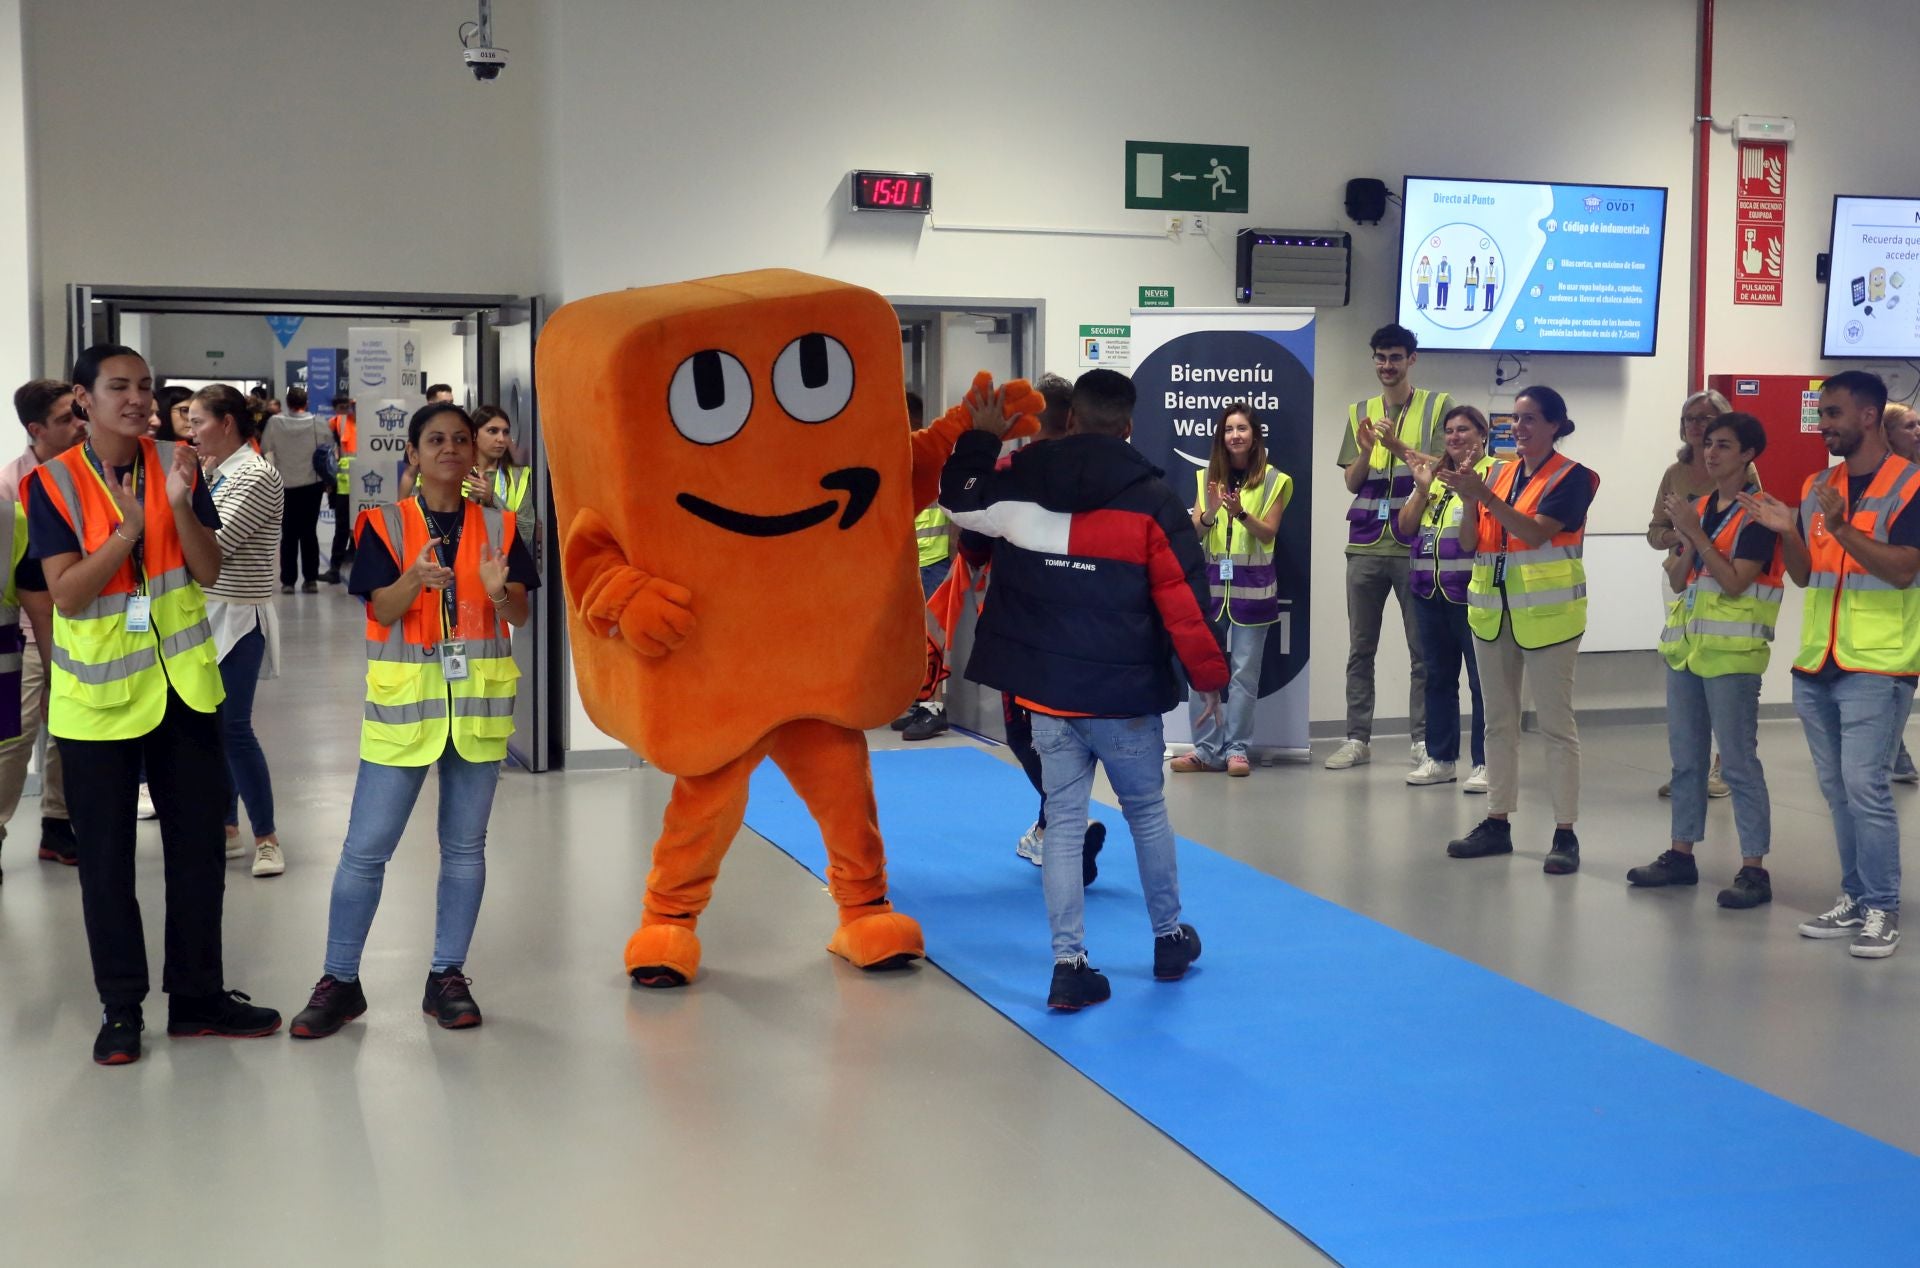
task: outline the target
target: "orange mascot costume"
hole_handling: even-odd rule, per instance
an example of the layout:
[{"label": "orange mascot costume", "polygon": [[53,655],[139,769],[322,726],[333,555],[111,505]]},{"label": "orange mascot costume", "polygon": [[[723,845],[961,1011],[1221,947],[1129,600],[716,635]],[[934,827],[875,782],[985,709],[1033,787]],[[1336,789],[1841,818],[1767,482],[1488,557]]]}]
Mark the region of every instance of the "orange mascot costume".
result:
[{"label": "orange mascot costume", "polygon": [[[746,810],[750,773],[768,756],[783,770],[822,830],[839,922],[827,949],[866,970],[900,967],[925,954],[919,924],[887,903],[887,875],[863,730],[887,723],[915,694],[924,670],[924,630],[912,517],[937,496],[939,471],[971,417],[964,402],[924,431],[909,433],[896,314],[875,292],[789,270],[767,270],[597,296],[564,306],[539,337],[538,387],[559,525],[573,658],[585,707],[594,723],[676,778],[650,872],[640,926],[626,945],[626,970],[642,986],[682,986],[696,976],[702,951],[694,929]],[[1022,382],[1000,393],[1007,414],[1036,415],[1045,402]],[[990,384],[983,375],[969,400],[982,401]]]}]

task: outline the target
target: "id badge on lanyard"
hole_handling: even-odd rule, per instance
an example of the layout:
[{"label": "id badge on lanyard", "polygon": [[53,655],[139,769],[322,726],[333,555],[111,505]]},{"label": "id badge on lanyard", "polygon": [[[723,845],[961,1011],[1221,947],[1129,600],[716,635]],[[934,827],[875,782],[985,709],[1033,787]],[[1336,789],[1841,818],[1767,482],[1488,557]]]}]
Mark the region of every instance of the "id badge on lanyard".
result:
[{"label": "id badge on lanyard", "polygon": [[1220,578],[1224,582],[1232,582],[1234,575],[1234,561],[1229,555],[1218,560]]},{"label": "id badge on lanyard", "polygon": [[443,677],[448,682],[465,681],[469,676],[469,666],[466,642],[462,640],[447,639],[440,646],[440,658]]},{"label": "id badge on lanyard", "polygon": [[[454,637],[458,611],[457,577],[442,594],[443,639],[438,648],[443,679],[448,682],[465,681],[471,675],[466,641]],[[450,570],[456,569],[458,532],[451,541],[442,541],[437,552],[443,565]],[[434,531],[432,521],[427,512],[424,497],[420,501],[422,517],[427,520],[430,532]]]},{"label": "id badge on lanyard", "polygon": [[130,633],[147,633],[152,631],[151,608],[151,597],[144,590],[129,596],[125,616],[125,629]]}]

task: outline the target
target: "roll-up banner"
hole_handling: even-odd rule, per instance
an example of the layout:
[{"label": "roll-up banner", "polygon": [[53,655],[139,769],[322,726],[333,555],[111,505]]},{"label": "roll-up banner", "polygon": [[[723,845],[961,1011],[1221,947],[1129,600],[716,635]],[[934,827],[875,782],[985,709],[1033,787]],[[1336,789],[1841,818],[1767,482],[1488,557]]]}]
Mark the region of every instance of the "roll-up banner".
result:
[{"label": "roll-up banner", "polygon": [[[1242,400],[1251,403],[1261,424],[1270,463],[1293,478],[1292,494],[1273,547],[1281,612],[1266,641],[1252,741],[1253,757],[1305,761],[1309,742],[1310,533],[1313,484],[1312,443],[1314,337],[1313,309],[1236,307],[1132,310],[1132,377],[1137,391],[1132,442],[1164,473],[1171,488],[1190,506],[1197,496],[1198,476],[1207,466],[1215,423],[1226,404]],[[1185,704],[1166,717],[1166,736],[1175,752],[1190,750],[1192,732]]]}]

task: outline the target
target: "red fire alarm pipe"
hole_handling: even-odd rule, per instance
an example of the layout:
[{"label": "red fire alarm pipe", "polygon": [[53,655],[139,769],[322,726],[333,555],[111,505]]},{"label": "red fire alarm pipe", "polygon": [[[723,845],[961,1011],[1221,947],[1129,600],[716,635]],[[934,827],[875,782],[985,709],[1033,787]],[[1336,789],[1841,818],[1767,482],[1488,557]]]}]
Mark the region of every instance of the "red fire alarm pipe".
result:
[{"label": "red fire alarm pipe", "polygon": [[1698,95],[1695,124],[1696,144],[1694,171],[1694,240],[1688,375],[1689,393],[1705,387],[1705,366],[1710,175],[1711,171],[1713,47],[1715,0],[1700,0]]}]

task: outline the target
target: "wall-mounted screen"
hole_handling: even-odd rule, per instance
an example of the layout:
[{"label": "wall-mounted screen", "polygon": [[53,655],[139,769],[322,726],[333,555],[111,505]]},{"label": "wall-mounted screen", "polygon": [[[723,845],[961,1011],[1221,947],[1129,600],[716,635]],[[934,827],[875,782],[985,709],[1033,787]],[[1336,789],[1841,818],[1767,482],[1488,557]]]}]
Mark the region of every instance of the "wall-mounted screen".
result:
[{"label": "wall-mounted screen", "polygon": [[1667,190],[1659,187],[1582,185],[1410,177],[1405,179],[1397,320],[1416,335],[1422,349],[1645,356],[1655,353]]},{"label": "wall-mounted screen", "polygon": [[1822,355],[1829,358],[1920,359],[1920,198],[1893,198],[1836,195],[1832,225],[1830,266]]}]

